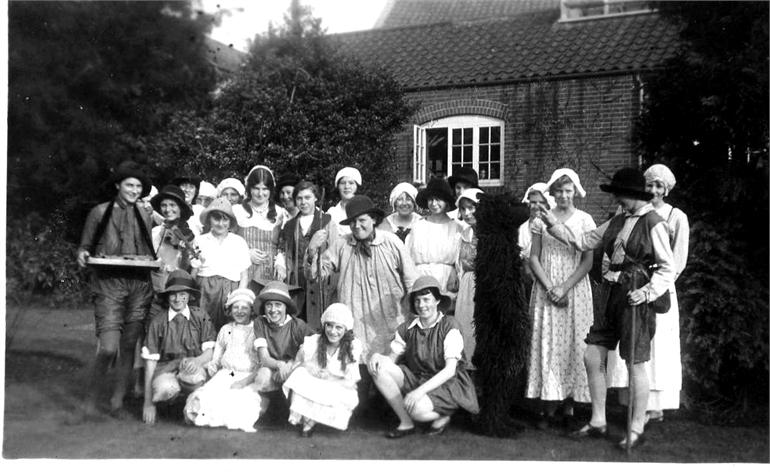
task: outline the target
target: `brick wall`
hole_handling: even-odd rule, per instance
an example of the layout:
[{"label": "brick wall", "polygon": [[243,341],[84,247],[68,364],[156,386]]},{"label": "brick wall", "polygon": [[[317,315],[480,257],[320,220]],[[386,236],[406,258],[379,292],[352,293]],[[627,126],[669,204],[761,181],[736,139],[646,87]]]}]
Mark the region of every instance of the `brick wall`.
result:
[{"label": "brick wall", "polygon": [[634,118],[638,112],[638,89],[632,75],[548,81],[470,88],[437,90],[408,94],[422,105],[402,134],[396,137],[395,144],[398,156],[397,169],[403,180],[411,180],[413,149],[413,125],[421,125],[431,120],[457,115],[478,114],[505,119],[504,144],[504,187],[484,189],[493,192],[511,190],[520,195],[534,182],[547,180],[556,168],[569,167],[577,172],[587,193],[587,199],[576,198],[576,206],[590,213],[598,223],[604,221],[613,209],[612,198],[600,191],[599,185],[608,181],[616,169],[628,165],[636,165],[637,159],[631,145],[631,134]]}]

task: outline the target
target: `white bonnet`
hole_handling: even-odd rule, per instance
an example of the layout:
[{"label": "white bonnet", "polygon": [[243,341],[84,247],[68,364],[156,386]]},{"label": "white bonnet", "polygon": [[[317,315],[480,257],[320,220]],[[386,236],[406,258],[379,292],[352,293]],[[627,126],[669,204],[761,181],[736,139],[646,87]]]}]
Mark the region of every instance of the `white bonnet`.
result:
[{"label": "white bonnet", "polygon": [[327,307],[321,317],[321,324],[328,322],[333,322],[344,326],[347,331],[353,329],[354,319],[351,311],[345,304],[339,303],[333,303]]},{"label": "white bonnet", "polygon": [[534,191],[539,192],[545,199],[549,207],[549,209],[553,209],[556,205],[554,197],[550,195],[549,190],[549,185],[543,182],[538,182],[531,185],[526,191],[522,200],[522,203],[529,203],[529,194]]},{"label": "white bonnet", "polygon": [[579,197],[583,198],[586,196],[586,192],[581,185],[580,180],[576,172],[571,169],[567,168],[561,168],[554,171],[549,180],[546,184],[548,188],[557,180],[562,176],[566,176],[570,178],[574,185],[576,193]]},{"label": "white bonnet", "polygon": [[235,178],[226,178],[219,183],[216,188],[217,197],[221,196],[223,191],[228,188],[233,188],[241,197],[245,197],[245,187],[243,183],[239,179]]},{"label": "white bonnet", "polygon": [[204,197],[216,198],[216,188],[211,183],[206,181],[202,181],[199,186],[199,190],[198,195]]},{"label": "white bonnet", "polygon": [[254,304],[256,297],[253,291],[247,288],[239,288],[232,291],[228,294],[226,302],[224,307],[229,307],[237,302],[247,302],[250,306]]},{"label": "white bonnet", "polygon": [[479,200],[479,195],[484,194],[483,190],[476,188],[466,188],[459,196],[456,201],[456,205],[459,209],[461,199],[465,198],[471,201],[475,204],[478,204]]},{"label": "white bonnet", "polygon": [[395,203],[398,198],[401,194],[405,193],[410,196],[414,203],[416,198],[418,191],[412,184],[406,182],[402,182],[395,186],[390,193],[389,200],[390,204],[395,212]]},{"label": "white bonnet", "polygon": [[360,172],[356,168],[350,167],[346,167],[338,171],[335,177],[335,188],[339,183],[340,179],[344,177],[350,178],[354,181],[360,186],[362,185],[362,178]]},{"label": "white bonnet", "polygon": [[647,181],[652,181],[657,180],[663,182],[666,188],[665,196],[672,190],[676,183],[675,177],[672,171],[664,164],[655,164],[651,166],[644,172],[644,176]]}]

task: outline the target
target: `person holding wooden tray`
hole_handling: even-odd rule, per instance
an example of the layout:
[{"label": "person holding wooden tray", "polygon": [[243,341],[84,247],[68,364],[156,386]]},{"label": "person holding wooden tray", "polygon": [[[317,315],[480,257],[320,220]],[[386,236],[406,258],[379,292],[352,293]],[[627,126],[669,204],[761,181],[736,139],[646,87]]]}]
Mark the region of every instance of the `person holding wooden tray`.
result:
[{"label": "person holding wooden tray", "polygon": [[150,270],[157,266],[151,238],[151,213],[136,205],[138,200],[150,192],[151,184],[141,167],[133,161],[125,161],[115,169],[112,181],[117,193],[113,200],[99,204],[90,211],[86,220],[77,254],[77,262],[82,267],[86,266],[92,256],[96,256],[101,264],[91,264],[91,288],[94,294],[94,311],[96,335],[98,339],[97,349],[88,396],[84,409],[86,417],[97,415],[100,392],[100,386],[104,383],[108,369],[117,356],[115,382],[110,400],[110,415],[120,418],[128,417],[128,413],[123,409],[123,402],[132,371],[135,345],[143,330],[153,296]]}]

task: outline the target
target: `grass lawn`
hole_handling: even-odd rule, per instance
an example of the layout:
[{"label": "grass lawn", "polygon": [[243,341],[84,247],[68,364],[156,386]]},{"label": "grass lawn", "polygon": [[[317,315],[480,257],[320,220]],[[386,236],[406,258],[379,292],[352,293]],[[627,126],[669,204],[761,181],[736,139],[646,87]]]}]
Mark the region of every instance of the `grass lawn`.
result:
[{"label": "grass lawn", "polygon": [[[357,418],[344,433],[320,427],[310,439],[299,438],[296,430],[280,419],[264,422],[257,433],[252,434],[221,429],[197,428],[183,424],[180,419],[166,415],[153,427],[140,422],[140,402],[130,404],[136,419],[121,421],[107,417],[89,422],[80,421],[76,412],[86,390],[88,366],[95,349],[92,310],[59,310],[37,308],[25,310],[10,342],[7,336],[3,456],[7,459],[24,458],[209,458],[290,459],[346,459],[568,461],[619,461],[680,463],[717,462],[768,463],[768,425],[753,427],[727,427],[702,424],[690,413],[683,411],[667,416],[666,421],[648,429],[648,442],[628,457],[611,442],[604,440],[575,441],[564,437],[560,431],[542,431],[529,427],[516,439],[491,438],[475,434],[459,420],[442,436],[432,437],[417,435],[394,441],[383,437],[384,430],[394,425],[394,417],[387,411],[382,418]],[[611,417],[611,433],[619,439],[623,426],[623,410],[614,406]],[[587,416],[588,410],[581,407],[577,414]],[[16,308],[8,308],[10,317]]]}]

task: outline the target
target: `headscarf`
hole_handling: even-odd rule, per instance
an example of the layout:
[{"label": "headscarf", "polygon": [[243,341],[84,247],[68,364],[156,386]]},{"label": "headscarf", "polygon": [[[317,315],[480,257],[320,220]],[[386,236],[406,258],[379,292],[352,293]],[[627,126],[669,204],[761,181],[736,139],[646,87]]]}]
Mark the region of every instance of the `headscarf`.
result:
[{"label": "headscarf", "polygon": [[456,200],[456,205],[459,209],[461,199],[465,198],[477,205],[479,201],[479,195],[484,194],[483,190],[476,188],[469,188],[464,190]]},{"label": "headscarf", "polygon": [[206,181],[202,181],[199,186],[198,196],[214,198],[216,197],[216,190],[212,183]]},{"label": "headscarf", "polygon": [[568,168],[561,168],[554,171],[550,179],[546,184],[547,188],[550,188],[551,185],[562,176],[568,176],[573,183],[575,187],[576,194],[581,198],[585,198],[586,193],[581,185],[580,180],[576,172]]},{"label": "headscarf", "polygon": [[339,303],[333,303],[326,308],[321,317],[321,323],[322,325],[327,322],[331,322],[339,324],[345,327],[346,331],[353,330],[354,319],[351,311],[345,304]]},{"label": "headscarf", "polygon": [[550,195],[549,191],[549,187],[546,183],[540,182],[531,185],[526,191],[522,200],[522,203],[529,203],[529,194],[534,191],[540,193],[545,199],[550,209],[555,208],[556,204],[554,197]]},{"label": "headscarf", "polygon": [[400,196],[401,194],[405,193],[410,196],[410,197],[416,207],[415,199],[418,191],[411,183],[403,182],[396,185],[390,193],[389,200],[393,211],[396,211],[395,205],[396,201]]},{"label": "headscarf", "polygon": [[255,300],[256,296],[253,291],[247,288],[239,288],[232,291],[228,294],[225,306],[227,308],[238,302],[245,302],[250,305],[254,305]]},{"label": "headscarf", "polygon": [[660,181],[664,184],[665,188],[664,196],[667,196],[674,187],[676,183],[675,177],[672,171],[664,164],[654,164],[647,169],[644,173],[644,176],[647,181],[653,181],[655,180]]},{"label": "headscarf", "polygon": [[245,187],[243,183],[239,179],[235,178],[225,178],[218,184],[216,189],[217,197],[221,196],[223,191],[228,188],[232,188],[242,197],[246,197],[245,191]]}]

